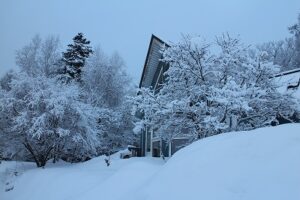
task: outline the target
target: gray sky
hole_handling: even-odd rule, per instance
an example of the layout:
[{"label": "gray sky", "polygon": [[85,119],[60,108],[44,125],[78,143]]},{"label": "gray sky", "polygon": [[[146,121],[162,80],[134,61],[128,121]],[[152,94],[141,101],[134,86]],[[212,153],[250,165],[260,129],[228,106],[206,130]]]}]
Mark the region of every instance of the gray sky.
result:
[{"label": "gray sky", "polygon": [[138,83],[142,70],[150,37],[152,33],[167,41],[178,41],[182,33],[199,34],[210,40],[223,32],[228,32],[235,35],[239,34],[243,42],[253,44],[271,40],[278,40],[289,36],[287,27],[295,23],[300,9],[300,0],[181,0],[126,0],[54,0],[0,0],[0,75],[11,68],[16,68],[14,60],[15,51],[28,43],[35,34],[39,34],[43,37],[50,35],[59,35],[63,48],[70,42],[76,33],[83,32],[93,45],[100,45],[107,54],[117,50],[125,60],[128,70],[134,81]]}]

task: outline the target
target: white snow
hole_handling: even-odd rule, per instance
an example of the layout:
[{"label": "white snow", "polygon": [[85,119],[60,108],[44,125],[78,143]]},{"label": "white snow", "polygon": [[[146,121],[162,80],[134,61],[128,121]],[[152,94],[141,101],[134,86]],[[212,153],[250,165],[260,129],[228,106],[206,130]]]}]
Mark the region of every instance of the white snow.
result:
[{"label": "white snow", "polygon": [[[7,162],[3,161],[0,165],[0,200],[52,200],[107,199],[118,199],[129,192],[134,191],[138,188],[140,183],[145,181],[157,171],[165,161],[158,158],[135,158],[120,160],[118,154],[111,157],[111,165],[107,167],[104,160],[104,156],[96,158],[84,163],[72,164],[61,162],[57,164],[48,163],[45,169],[37,169],[33,163],[22,163],[23,166],[15,166],[15,162]],[[8,176],[1,172],[12,171],[24,171],[24,167],[27,171],[16,177],[11,172]],[[7,184],[15,186],[13,190],[7,192],[3,191],[8,188]],[[11,179],[15,179],[12,183]]]},{"label": "white snow", "polygon": [[[0,190],[0,200],[7,200],[91,200],[95,199],[115,200],[119,199],[132,200],[157,200],[161,199],[184,200],[202,199],[209,200],[242,200],[268,200],[284,200],[300,200],[300,124],[289,124],[276,127],[264,128],[246,132],[234,132],[211,137],[196,142],[182,149],[166,162],[162,160],[148,157],[144,158],[133,158],[122,160],[116,155],[112,156],[111,166],[107,167],[104,161],[104,157],[99,157],[85,163],[73,164],[62,163],[49,165],[44,169],[38,169],[31,163],[20,163],[18,168],[15,162],[1,162],[0,167]],[[16,176],[11,183],[14,187],[12,191],[4,192],[5,185],[3,185],[4,178],[7,178],[6,172],[13,169],[21,170],[20,175]]]},{"label": "white snow", "polygon": [[273,128],[265,128],[254,130],[255,131],[223,134],[198,141],[176,153],[142,191],[136,199],[164,199],[181,200],[186,199],[191,200],[195,199],[216,200],[242,200],[281,200],[285,199],[292,200],[300,200],[300,124],[293,124],[280,126]]},{"label": "white snow", "polygon": [[[277,83],[278,85],[279,83],[279,89],[278,87],[279,92],[283,93],[287,93],[292,95],[293,96],[298,99],[300,99],[300,87],[299,87],[296,89],[291,89],[287,90],[287,87],[290,85],[296,85],[298,82],[300,78],[300,68],[293,70],[284,72],[282,76],[276,77],[275,79]],[[284,73],[285,73],[287,74],[285,75]],[[293,72],[295,73],[292,73]]]}]

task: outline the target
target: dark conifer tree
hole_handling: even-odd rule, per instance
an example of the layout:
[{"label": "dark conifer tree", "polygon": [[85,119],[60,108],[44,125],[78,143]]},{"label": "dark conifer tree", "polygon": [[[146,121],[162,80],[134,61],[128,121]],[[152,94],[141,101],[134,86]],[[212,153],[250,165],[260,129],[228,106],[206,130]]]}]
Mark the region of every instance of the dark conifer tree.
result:
[{"label": "dark conifer tree", "polygon": [[92,48],[89,46],[90,42],[84,37],[83,33],[78,33],[73,39],[73,44],[69,44],[67,49],[66,52],[63,52],[63,57],[62,59],[65,65],[65,67],[64,74],[68,76],[68,79],[73,79],[77,81],[81,81],[81,76],[82,68],[84,67],[86,59],[93,53]]}]

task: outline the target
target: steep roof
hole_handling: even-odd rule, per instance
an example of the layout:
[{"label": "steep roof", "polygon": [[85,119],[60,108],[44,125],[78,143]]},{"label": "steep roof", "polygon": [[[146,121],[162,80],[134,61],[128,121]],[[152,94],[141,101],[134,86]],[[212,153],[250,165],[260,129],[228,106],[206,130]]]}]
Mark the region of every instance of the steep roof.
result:
[{"label": "steep roof", "polygon": [[296,68],[298,69],[295,69],[287,71],[281,72],[275,75],[274,77],[278,77],[287,75],[296,73],[300,72],[300,68]]},{"label": "steep roof", "polygon": [[288,71],[282,72],[274,76],[279,87],[278,89],[280,93],[290,94],[295,97],[295,98],[300,99],[300,86],[296,87],[293,89],[288,89],[289,86],[295,86],[298,84],[300,77],[300,68],[291,70]]},{"label": "steep roof", "polygon": [[139,87],[151,87],[151,86],[160,62],[161,57],[162,59],[162,54],[160,51],[164,46],[169,47],[169,45],[165,42],[156,36],[152,34],[150,41],[146,58],[144,65],[142,74],[140,82]]}]

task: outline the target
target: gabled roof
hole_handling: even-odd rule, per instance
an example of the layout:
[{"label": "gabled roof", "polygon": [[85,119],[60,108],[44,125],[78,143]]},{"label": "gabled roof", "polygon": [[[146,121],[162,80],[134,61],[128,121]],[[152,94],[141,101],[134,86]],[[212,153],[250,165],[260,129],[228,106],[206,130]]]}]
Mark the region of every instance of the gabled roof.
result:
[{"label": "gabled roof", "polygon": [[144,65],[142,74],[140,82],[139,87],[150,87],[153,80],[154,76],[159,64],[161,57],[162,59],[162,53],[161,55],[160,49],[164,47],[164,46],[169,47],[169,45],[165,42],[156,36],[152,34],[149,45],[146,58]]}]

